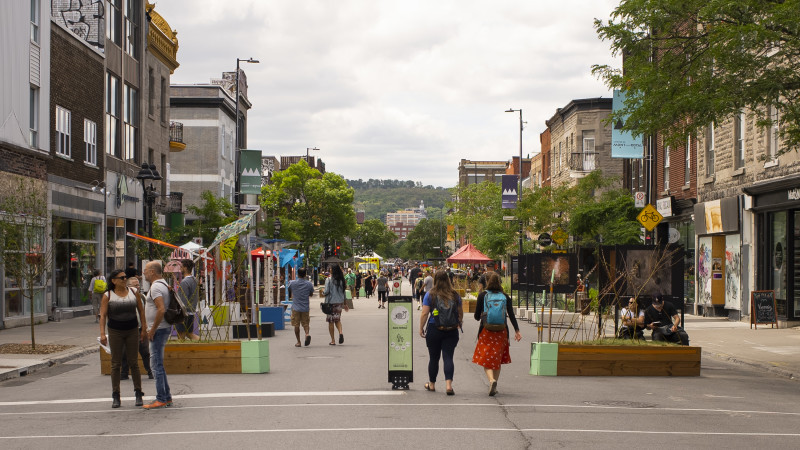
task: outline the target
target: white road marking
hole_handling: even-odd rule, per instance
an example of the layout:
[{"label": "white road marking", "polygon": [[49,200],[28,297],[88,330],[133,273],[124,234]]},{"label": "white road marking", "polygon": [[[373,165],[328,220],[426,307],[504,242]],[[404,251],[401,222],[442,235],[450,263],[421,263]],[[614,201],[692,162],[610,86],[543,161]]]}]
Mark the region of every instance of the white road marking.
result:
[{"label": "white road marking", "polygon": [[[174,395],[172,400],[191,399],[216,398],[255,397],[267,397],[330,396],[389,396],[404,395],[405,391],[321,391],[319,392],[256,392],[246,393],[242,392],[232,393],[188,394],[182,395]],[[0,402],[0,406],[42,405],[51,404],[67,404],[90,403],[107,402],[109,398],[90,398],[86,399],[70,399],[31,401]],[[134,400],[134,397],[126,397],[121,400]],[[154,398],[154,396],[146,396],[145,398]]]},{"label": "white road marking", "polygon": [[704,394],[705,397],[712,398],[718,398],[737,399],[743,399],[746,397],[734,396],[717,395],[709,394]]},{"label": "white road marking", "polygon": [[780,437],[800,437],[800,433],[732,432],[687,431],[629,430],[548,428],[527,428],[523,429],[511,428],[477,428],[403,427],[373,427],[368,428],[323,428],[301,429],[252,429],[232,430],[226,429],[214,430],[174,431],[139,433],[129,433],[94,435],[90,434],[56,435],[0,436],[0,440],[68,439],[103,438],[170,436],[180,435],[227,434],[282,433],[357,432],[378,432],[395,431],[401,432],[418,431],[453,432],[501,432],[524,433],[541,432],[564,433],[601,433],[653,435],[704,436]]},{"label": "white road marking", "polygon": [[[717,414],[753,414],[783,416],[800,416],[800,412],[719,409],[709,408],[678,408],[668,407],[634,408],[625,406],[584,405],[544,404],[509,404],[487,403],[447,403],[447,407],[488,408],[534,408],[604,410],[620,410],[635,411],[643,413],[650,412],[708,413]],[[390,406],[394,408],[399,407],[441,407],[446,405],[439,403],[406,403],[398,404],[376,403],[304,403],[302,404],[259,404],[176,406],[168,410],[218,409],[265,408],[281,409],[286,408],[353,407],[383,407]],[[0,416],[42,415],[86,413],[99,413],[104,414],[117,413],[140,413],[145,410],[139,408],[109,410],[108,409],[80,411],[71,410],[63,411],[41,411],[0,413]],[[211,395],[224,398],[227,394],[197,394],[209,399]],[[107,402],[108,398],[101,401]],[[133,400],[132,396],[127,400]]]}]

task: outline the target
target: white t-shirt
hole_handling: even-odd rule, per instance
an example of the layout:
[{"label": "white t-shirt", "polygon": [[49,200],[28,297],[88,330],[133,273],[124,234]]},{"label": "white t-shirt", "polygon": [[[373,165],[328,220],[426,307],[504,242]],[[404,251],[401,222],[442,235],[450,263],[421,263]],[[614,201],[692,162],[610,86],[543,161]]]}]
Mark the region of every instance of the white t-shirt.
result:
[{"label": "white t-shirt", "polygon": [[[621,318],[624,324],[624,319],[633,319],[633,311],[627,308],[623,308],[621,311]],[[638,314],[638,318],[643,318],[644,316],[644,311],[640,310]],[[623,325],[623,328],[629,328],[625,325]],[[641,326],[637,326],[637,329],[642,328]]]},{"label": "white t-shirt", "polygon": [[[157,313],[157,308],[154,302],[154,298],[162,297],[165,310],[168,308],[170,299],[168,286],[167,288],[166,280],[160,279],[153,282],[146,297],[145,306],[145,315],[148,329],[152,327]],[[162,318],[158,328],[159,329],[168,328],[172,327]]]}]

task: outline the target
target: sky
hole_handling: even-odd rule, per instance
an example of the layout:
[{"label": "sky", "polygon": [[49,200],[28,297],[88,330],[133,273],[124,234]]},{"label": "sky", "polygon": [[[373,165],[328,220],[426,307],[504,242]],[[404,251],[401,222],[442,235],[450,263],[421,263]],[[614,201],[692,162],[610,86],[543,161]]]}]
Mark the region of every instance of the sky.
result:
[{"label": "sky", "polygon": [[509,109],[523,109],[523,157],[540,152],[539,136],[557,109],[578,98],[611,97],[611,91],[590,72],[592,64],[620,65],[621,59],[612,55],[609,43],[599,40],[593,25],[594,19],[607,20],[618,1],[604,0],[392,0],[345,0],[329,1],[281,0],[157,0],[156,9],[177,33],[179,67],[172,76],[172,84],[206,83],[236,69],[236,58],[260,60],[260,64],[240,64],[246,72],[251,109],[248,114],[248,148],[261,149],[264,155],[290,156],[305,155],[307,148],[320,148],[310,153],[324,160],[327,169],[349,179],[393,179],[418,181],[425,185],[450,187],[457,184],[459,160],[509,160],[520,152],[519,113],[505,113]]}]

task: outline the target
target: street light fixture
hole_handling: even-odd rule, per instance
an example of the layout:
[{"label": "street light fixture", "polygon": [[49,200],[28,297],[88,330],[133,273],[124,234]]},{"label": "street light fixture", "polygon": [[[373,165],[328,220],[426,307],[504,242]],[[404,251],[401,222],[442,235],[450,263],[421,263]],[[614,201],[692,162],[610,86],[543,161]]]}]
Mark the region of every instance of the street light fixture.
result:
[{"label": "street light fixture", "polygon": [[307,150],[306,161],[309,166],[311,166],[310,164],[310,160],[309,151],[313,150],[314,151],[319,151],[320,149],[315,147],[313,148],[307,148]]},{"label": "street light fixture", "polygon": [[521,219],[519,216],[519,212],[522,190],[522,168],[523,164],[522,157],[522,138],[523,126],[522,109],[509,109],[504,112],[519,112],[520,132],[520,137],[519,144],[520,142],[519,157],[519,179],[517,207],[519,223],[519,256],[523,255],[523,224]]},{"label": "street light fixture", "polygon": [[235,78],[235,177],[234,200],[235,212],[238,217],[240,210],[241,199],[240,188],[240,154],[239,125],[239,99],[240,95],[239,82],[240,62],[253,63],[260,63],[260,61],[251,57],[246,59],[237,58]]},{"label": "street light fixture", "polygon": [[[142,163],[141,168],[136,177],[142,184],[144,195],[144,218],[145,229],[148,237],[152,238],[153,216],[153,205],[158,195],[158,193],[152,181],[158,181],[162,179],[154,164]],[[149,259],[153,260],[153,244],[149,242]],[[146,179],[150,181],[149,185],[145,184]]]}]

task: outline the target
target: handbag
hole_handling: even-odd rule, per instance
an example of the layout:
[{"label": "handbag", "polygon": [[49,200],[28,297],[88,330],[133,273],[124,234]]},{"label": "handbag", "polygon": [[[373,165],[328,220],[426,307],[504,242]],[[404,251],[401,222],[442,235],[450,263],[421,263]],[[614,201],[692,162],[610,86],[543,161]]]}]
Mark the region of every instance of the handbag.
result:
[{"label": "handbag", "polygon": [[321,302],[320,304],[322,312],[325,314],[332,314],[333,310],[332,304],[325,302]]}]

